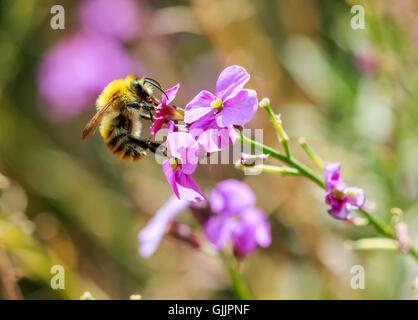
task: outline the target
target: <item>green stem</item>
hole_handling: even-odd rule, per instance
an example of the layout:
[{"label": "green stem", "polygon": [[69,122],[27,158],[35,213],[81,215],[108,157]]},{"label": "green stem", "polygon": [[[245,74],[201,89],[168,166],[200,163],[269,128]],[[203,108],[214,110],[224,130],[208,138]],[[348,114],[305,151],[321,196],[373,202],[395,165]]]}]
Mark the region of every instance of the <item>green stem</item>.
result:
[{"label": "green stem", "polygon": [[[298,161],[292,157],[287,157],[276,150],[265,145],[257,142],[241,134],[240,137],[241,143],[244,143],[252,147],[262,150],[263,153],[268,155],[281,161],[300,171],[301,174],[314,182],[319,186],[325,190],[325,184],[322,178],[315,173],[308,167],[302,163]],[[380,233],[389,238],[394,239],[394,236],[390,228],[373,216],[368,212],[363,209],[358,209]],[[411,246],[409,252],[413,256],[418,260],[418,252],[415,247]]]},{"label": "green stem", "polygon": [[300,138],[299,137],[298,142],[305,152],[311,159],[316,166],[322,171],[323,171],[324,167],[324,162],[320,156],[309,146],[305,138]]},{"label": "green stem", "polygon": [[415,257],[417,260],[418,258],[418,252],[416,248],[412,246],[411,246],[409,250],[409,253]]},{"label": "green stem", "polygon": [[249,289],[244,281],[241,276],[238,270],[238,266],[236,262],[232,261],[231,260],[224,252],[220,252],[220,257],[221,255],[222,260],[228,271],[234,291],[237,298],[241,300],[251,300],[252,298]]},{"label": "green stem", "polygon": [[363,209],[359,209],[360,212],[369,220],[371,224],[373,224],[378,231],[384,235],[390,238],[393,238],[393,235],[389,228],[376,218],[371,215],[370,213]]},{"label": "green stem", "polygon": [[301,175],[300,171],[298,169],[284,166],[279,166],[264,164],[259,164],[261,165],[256,165],[252,167],[253,169],[258,170],[265,172],[276,173],[284,175]]},{"label": "green stem", "polygon": [[279,141],[283,146],[287,157],[290,158],[289,140],[288,136],[283,127],[281,122],[280,115],[276,115],[273,111],[270,105],[269,100],[265,100],[259,104],[266,110],[271,121],[278,135]]},{"label": "green stem", "polygon": [[318,185],[322,188],[325,188],[325,185],[322,179],[308,167],[292,157],[287,157],[283,155],[276,150],[255,141],[241,134],[240,138],[242,143],[244,143],[260,150],[262,150],[263,153],[275,158],[285,163],[286,163],[299,170],[301,174],[307,177]]},{"label": "green stem", "polygon": [[397,241],[396,240],[385,237],[381,238],[367,238],[361,239],[354,241],[346,241],[346,246],[351,250],[365,251],[368,250],[380,250],[397,251],[399,250],[399,246]]}]

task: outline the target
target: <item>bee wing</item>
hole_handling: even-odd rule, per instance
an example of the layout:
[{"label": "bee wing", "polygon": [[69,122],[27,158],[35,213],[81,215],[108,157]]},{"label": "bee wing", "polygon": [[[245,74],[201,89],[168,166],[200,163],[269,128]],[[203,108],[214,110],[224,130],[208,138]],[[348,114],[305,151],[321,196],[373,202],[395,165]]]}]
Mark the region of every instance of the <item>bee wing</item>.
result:
[{"label": "bee wing", "polygon": [[115,93],[109,100],[104,107],[99,110],[86,125],[81,135],[81,139],[86,139],[95,133],[96,130],[100,122],[100,121],[107,110],[110,106],[112,101],[115,100],[115,99],[117,95]]}]

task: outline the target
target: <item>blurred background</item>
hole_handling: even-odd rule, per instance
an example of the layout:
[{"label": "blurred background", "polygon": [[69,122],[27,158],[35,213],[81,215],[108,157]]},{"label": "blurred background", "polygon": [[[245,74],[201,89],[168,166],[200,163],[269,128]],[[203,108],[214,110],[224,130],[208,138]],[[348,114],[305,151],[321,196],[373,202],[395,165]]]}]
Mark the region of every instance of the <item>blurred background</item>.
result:
[{"label": "blurred background", "polygon": [[[289,135],[293,154],[309,163],[295,140],[302,135],[328,161],[342,163],[342,175],[347,184],[365,188],[369,205],[380,218],[390,222],[392,207],[401,207],[413,242],[418,243],[418,6],[415,0],[377,1],[285,0],[143,1],[60,0],[65,10],[65,30],[51,28],[51,8],[57,1],[5,0],[0,3],[0,254],[1,298],[48,299],[79,299],[85,290],[100,299],[128,299],[131,294],[141,294],[144,299],[234,299],[229,279],[220,259],[166,236],[156,253],[147,260],[138,255],[137,233],[172,193],[159,166],[152,156],[132,165],[112,156],[98,134],[87,141],[80,140],[81,130],[94,113],[94,100],[108,82],[132,72],[157,79],[166,88],[181,83],[175,104],[183,106],[202,89],[213,91],[219,72],[228,65],[240,64],[253,76],[248,86],[257,90],[259,97],[269,96],[274,110],[280,112]],[[350,251],[345,242],[377,235],[372,227],[357,228],[332,219],[327,213],[322,190],[308,180],[265,173],[258,176],[245,176],[232,165],[199,166],[194,176],[203,190],[209,190],[224,178],[236,178],[247,182],[257,195],[257,205],[267,213],[272,227],[273,241],[269,248],[259,249],[242,263],[242,275],[257,299],[410,299],[415,296],[411,285],[418,274],[416,261],[409,256],[390,251]],[[264,143],[280,148],[266,114],[260,110],[247,127],[264,128]],[[66,290],[54,290],[50,288],[51,266],[62,264],[66,272]],[[365,290],[354,290],[350,288],[351,266],[365,266]],[[352,30],[350,7],[361,3],[365,10],[365,29]],[[199,230],[191,215],[185,212],[177,218]]]}]

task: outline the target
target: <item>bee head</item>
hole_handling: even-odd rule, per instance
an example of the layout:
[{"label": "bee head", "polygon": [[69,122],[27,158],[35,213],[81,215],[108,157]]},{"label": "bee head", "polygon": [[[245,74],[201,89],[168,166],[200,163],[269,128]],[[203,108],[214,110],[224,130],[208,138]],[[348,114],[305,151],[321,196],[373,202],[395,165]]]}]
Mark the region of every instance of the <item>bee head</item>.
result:
[{"label": "bee head", "polygon": [[150,78],[144,77],[140,79],[135,78],[132,83],[132,86],[139,97],[144,98],[148,96],[152,96],[153,92],[153,88],[155,88],[158,90],[168,98],[167,95],[160,85],[157,81]]},{"label": "bee head", "polygon": [[140,78],[142,79],[135,79],[132,83],[132,85],[135,91],[139,97],[144,98],[152,93],[152,89],[148,88],[145,87],[144,78]]}]

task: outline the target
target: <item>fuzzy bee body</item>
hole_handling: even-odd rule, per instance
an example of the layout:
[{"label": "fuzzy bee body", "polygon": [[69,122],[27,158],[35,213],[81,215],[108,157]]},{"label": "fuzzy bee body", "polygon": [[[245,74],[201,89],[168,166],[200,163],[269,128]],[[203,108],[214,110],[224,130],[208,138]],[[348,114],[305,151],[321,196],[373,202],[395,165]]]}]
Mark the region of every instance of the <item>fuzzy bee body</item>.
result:
[{"label": "fuzzy bee body", "polygon": [[82,134],[82,138],[84,139],[92,135],[100,124],[99,130],[101,135],[109,149],[117,156],[125,160],[138,161],[146,155],[148,150],[155,152],[159,144],[140,137],[142,129],[142,123],[140,118],[145,118],[153,121],[153,116],[152,112],[160,102],[153,96],[151,87],[146,84],[146,78],[136,79],[134,76],[130,75],[123,79],[115,80],[108,84],[101,94],[97,98],[96,103],[97,113],[86,126]]},{"label": "fuzzy bee body", "polygon": [[117,156],[125,160],[138,161],[147,154],[147,150],[142,147],[133,139],[132,142],[128,132],[130,132],[129,127],[133,125],[133,121],[120,115],[115,118],[103,119],[102,123],[100,126],[100,132],[108,148]]}]

